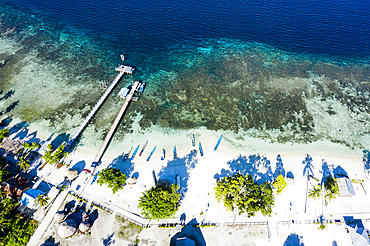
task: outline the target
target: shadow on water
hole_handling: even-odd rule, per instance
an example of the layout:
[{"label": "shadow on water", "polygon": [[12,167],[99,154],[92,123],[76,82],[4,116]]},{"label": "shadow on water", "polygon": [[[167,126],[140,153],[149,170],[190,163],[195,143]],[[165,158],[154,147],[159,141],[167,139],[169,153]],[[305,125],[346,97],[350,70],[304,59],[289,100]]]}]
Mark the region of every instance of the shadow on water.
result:
[{"label": "shadow on water", "polygon": [[101,240],[103,241],[103,245],[106,246],[107,246],[111,245],[115,243],[115,240],[113,239],[114,231],[113,233],[107,236],[107,238],[102,238]]},{"label": "shadow on water", "polygon": [[[8,92],[4,94],[4,96],[0,98],[0,101],[9,99],[15,92],[14,90],[12,90],[8,91]],[[2,90],[0,94],[4,93],[3,92]]]},{"label": "shadow on water", "polygon": [[196,155],[197,157],[197,152],[196,150],[192,150],[189,154],[182,158],[177,158],[176,160],[168,161],[166,166],[161,169],[158,174],[158,180],[163,179],[169,180],[171,184],[175,183],[176,181],[176,176],[180,176],[180,187],[179,191],[181,195],[181,199],[184,197],[186,192],[187,192],[189,175],[191,171],[195,166],[197,163]]},{"label": "shadow on water", "polygon": [[250,155],[249,157],[241,156],[241,154],[238,158],[228,162],[230,170],[222,169],[220,174],[216,174],[214,177],[217,179],[223,178],[227,176],[231,176],[237,173],[244,175],[248,174],[252,176],[253,180],[260,184],[264,182],[273,182],[273,174],[271,168],[270,161],[266,157],[262,157],[258,155]]},{"label": "shadow on water", "polygon": [[64,133],[60,134],[52,140],[51,144],[54,146],[58,146],[62,144],[64,142],[68,142],[69,138],[70,138],[70,134],[69,134]]},{"label": "shadow on water", "polygon": [[364,167],[364,172],[368,177],[370,174],[370,151],[368,150],[363,150],[363,159],[362,159]]},{"label": "shadow on water", "polygon": [[298,235],[299,234],[293,233],[291,234],[290,234],[287,238],[284,243],[284,246],[304,246],[303,239],[303,237]]},{"label": "shadow on water", "polygon": [[276,161],[276,168],[273,175],[274,180],[276,180],[279,175],[282,175],[285,179],[285,169],[284,169],[282,160],[280,155],[278,155]]},{"label": "shadow on water", "polygon": [[206,246],[206,243],[203,235],[199,227],[197,227],[195,226],[199,224],[198,223],[196,219],[193,219],[185,225],[180,232],[176,233],[171,239],[170,246],[175,246],[178,238],[182,238],[185,237],[190,239],[194,241],[196,246]]}]

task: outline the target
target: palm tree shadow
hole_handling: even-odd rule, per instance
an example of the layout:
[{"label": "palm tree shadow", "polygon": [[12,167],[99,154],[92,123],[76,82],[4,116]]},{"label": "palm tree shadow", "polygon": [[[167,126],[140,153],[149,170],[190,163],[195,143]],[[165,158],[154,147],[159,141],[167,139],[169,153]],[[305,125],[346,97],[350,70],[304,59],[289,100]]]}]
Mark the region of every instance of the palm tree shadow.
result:
[{"label": "palm tree shadow", "polygon": [[314,167],[312,164],[313,159],[312,158],[311,156],[307,154],[305,158],[302,163],[304,166],[303,172],[303,176],[305,176],[309,177],[310,175],[314,175],[313,171]]},{"label": "palm tree shadow", "polygon": [[273,174],[271,168],[270,161],[266,157],[262,157],[258,155],[251,155],[247,157],[239,155],[238,158],[228,162],[230,170],[222,169],[220,174],[216,174],[214,177],[217,179],[232,175],[238,173],[245,175],[249,174],[259,185],[265,182],[273,182]]},{"label": "palm tree shadow", "polygon": [[303,239],[303,237],[298,235],[299,234],[293,233],[289,235],[284,243],[284,246],[304,246]]},{"label": "palm tree shadow", "polygon": [[322,183],[323,185],[326,181],[326,178],[332,175],[331,167],[328,166],[327,161],[326,163],[323,159],[322,161],[322,170],[323,174],[322,179]]},{"label": "palm tree shadow", "polygon": [[276,164],[276,168],[273,175],[274,179],[275,181],[279,175],[282,175],[285,179],[285,169],[284,169],[282,160],[280,155],[277,156]]},{"label": "palm tree shadow", "polygon": [[181,199],[183,199],[188,189],[188,181],[191,170],[194,168],[197,163],[197,159],[196,158],[197,154],[197,150],[192,150],[189,154],[182,158],[177,158],[176,160],[168,161],[166,166],[161,169],[158,174],[158,180],[162,179],[166,179],[170,181],[171,184],[176,182],[176,176],[180,176],[180,187],[179,191],[181,195]]}]

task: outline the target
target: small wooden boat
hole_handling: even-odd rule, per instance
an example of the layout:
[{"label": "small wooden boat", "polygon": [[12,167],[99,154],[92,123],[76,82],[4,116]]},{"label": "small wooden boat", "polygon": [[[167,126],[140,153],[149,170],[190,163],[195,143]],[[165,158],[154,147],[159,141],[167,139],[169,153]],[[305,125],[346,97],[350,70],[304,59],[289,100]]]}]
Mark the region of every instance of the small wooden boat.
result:
[{"label": "small wooden boat", "polygon": [[173,150],[174,156],[174,160],[178,159],[177,158],[177,153],[176,148],[175,146]]},{"label": "small wooden boat", "polygon": [[130,160],[133,160],[138,150],[140,145],[138,145],[134,151],[134,152],[131,157]]},{"label": "small wooden boat", "polygon": [[165,149],[162,149],[161,154],[161,160],[164,160],[165,158]]},{"label": "small wooden boat", "polygon": [[128,151],[129,152],[125,154],[124,157],[124,158],[128,158],[130,153],[131,153],[133,147],[130,147],[132,148]]},{"label": "small wooden boat", "polygon": [[222,134],[219,139],[214,149],[215,152],[217,149],[218,148],[223,136],[223,134]]},{"label": "small wooden boat", "polygon": [[149,161],[154,152],[156,148],[157,147],[154,147],[147,159],[147,161]]},{"label": "small wooden boat", "polygon": [[200,141],[199,143],[199,150],[202,157],[203,155],[203,151]]},{"label": "small wooden boat", "polygon": [[139,158],[141,156],[147,145],[148,141],[148,139],[142,148],[139,154]]},{"label": "small wooden boat", "polygon": [[139,93],[142,93],[146,84],[147,83],[142,83],[139,88]]},{"label": "small wooden boat", "polygon": [[95,175],[92,181],[91,180],[91,185],[95,182],[97,178],[99,173],[101,172],[99,170]]}]

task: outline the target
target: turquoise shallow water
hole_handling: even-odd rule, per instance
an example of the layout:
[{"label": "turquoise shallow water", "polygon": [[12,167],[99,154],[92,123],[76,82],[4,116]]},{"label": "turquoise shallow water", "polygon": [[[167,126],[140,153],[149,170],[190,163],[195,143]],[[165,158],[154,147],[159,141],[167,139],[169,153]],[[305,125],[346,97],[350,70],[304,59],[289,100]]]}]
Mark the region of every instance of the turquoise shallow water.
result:
[{"label": "turquoise shallow water", "polygon": [[[41,131],[56,135],[63,134],[65,140],[76,129],[103,92],[99,87],[101,80],[111,80],[115,77],[114,67],[120,62],[119,54],[124,53],[127,59],[126,63],[137,67],[133,76],[126,76],[108,99],[82,137],[91,142],[100,142],[109,128],[123,102],[117,96],[119,89],[137,79],[147,82],[148,86],[140,100],[131,105],[115,137],[118,142],[128,132],[139,131],[131,124],[136,120],[140,126],[140,131],[149,130],[154,124],[164,128],[185,129],[204,127],[213,130],[231,130],[277,142],[310,142],[326,138],[349,146],[364,148],[368,140],[369,104],[369,65],[366,45],[361,43],[362,36],[355,42],[352,37],[364,26],[359,21],[359,29],[344,35],[348,42],[339,40],[337,44],[324,46],[320,49],[315,48],[308,38],[306,49],[297,29],[306,13],[302,12],[294,30],[293,25],[285,33],[290,39],[282,34],[279,42],[273,42],[281,36],[272,36],[271,40],[264,43],[256,42],[269,35],[261,30],[260,35],[248,36],[240,21],[240,11],[234,15],[235,24],[214,29],[214,22],[208,26],[195,20],[180,25],[168,7],[166,21],[160,21],[161,14],[155,16],[145,8],[141,9],[141,18],[135,19],[124,10],[119,21],[105,13],[108,7],[99,12],[87,8],[78,15],[68,12],[62,16],[63,10],[68,9],[67,3],[57,2],[50,8],[35,5],[23,6],[5,1],[1,6],[1,25],[0,64],[1,94],[0,109],[7,122],[19,117],[26,124],[38,124]],[[200,19],[217,21],[211,13],[221,13],[217,3],[213,11],[208,12]],[[133,30],[129,23],[136,27],[154,20],[157,28],[143,27],[139,31]],[[189,15],[180,11],[179,18],[187,19],[196,14],[201,15],[195,8]],[[296,34],[297,42],[284,46],[280,41],[293,39]],[[75,6],[76,12],[86,4],[80,3]],[[350,26],[345,20],[342,30],[347,30]],[[219,24],[225,24],[228,18],[222,17]],[[351,17],[358,19],[362,11]],[[241,12],[245,13],[245,6],[240,5]],[[97,22],[96,17],[106,20]],[[100,24],[94,30],[94,23]],[[333,14],[328,15],[329,23]],[[320,20],[324,27],[328,24]],[[327,29],[321,28],[319,34]],[[165,26],[177,22],[172,26]],[[194,23],[198,25],[194,30]]]}]

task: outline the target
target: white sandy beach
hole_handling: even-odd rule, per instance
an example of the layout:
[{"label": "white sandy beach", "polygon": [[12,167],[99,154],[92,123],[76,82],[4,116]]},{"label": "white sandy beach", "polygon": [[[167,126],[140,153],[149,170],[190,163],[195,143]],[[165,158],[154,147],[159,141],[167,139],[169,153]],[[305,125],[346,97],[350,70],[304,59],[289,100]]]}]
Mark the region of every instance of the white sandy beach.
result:
[{"label": "white sandy beach", "polygon": [[[324,141],[307,144],[291,144],[269,143],[263,140],[239,136],[230,132],[216,132],[203,129],[187,130],[167,130],[154,129],[145,133],[127,134],[123,142],[113,141],[95,172],[111,166],[121,169],[126,175],[137,177],[137,185],[127,185],[114,195],[108,187],[97,184],[88,184],[83,194],[105,204],[112,205],[140,216],[140,211],[137,207],[141,193],[155,184],[151,173],[154,171],[158,179],[167,179],[174,183],[178,174],[181,178],[181,191],[183,195],[180,208],[175,217],[164,221],[149,223],[158,224],[167,222],[178,223],[185,214],[185,223],[195,220],[199,223],[214,223],[221,226],[216,228],[202,228],[204,238],[207,245],[283,245],[289,235],[295,233],[302,238],[304,245],[330,245],[334,241],[339,245],[348,245],[350,239],[343,225],[328,224],[328,229],[323,231],[317,230],[318,225],[305,224],[306,220],[317,220],[322,213],[326,219],[335,220],[343,219],[343,216],[354,216],[354,218],[370,218],[369,199],[370,186],[364,175],[364,168],[362,160],[363,152],[358,149],[352,150],[342,145]],[[282,195],[276,197],[272,218],[258,214],[250,219],[245,214],[239,215],[225,210],[224,206],[216,201],[213,190],[215,183],[214,177],[222,177],[226,173],[249,173],[257,180],[272,180],[277,166],[286,174],[291,171],[294,176],[294,185],[288,185]],[[303,174],[304,165],[302,163],[307,155],[311,155],[314,176],[321,180],[323,163],[331,171],[339,166],[347,173],[349,178],[364,180],[363,185],[354,184],[356,196],[351,198],[341,197],[335,199],[326,206],[322,206],[322,201],[314,201],[308,198],[306,212],[305,207],[307,178]],[[244,239],[227,237],[222,226],[226,222],[265,222],[269,222],[270,240],[267,236]],[[95,153],[82,146],[68,157],[69,166],[80,171],[92,163]],[[151,229],[143,229],[139,237],[161,242],[168,239],[167,229]],[[54,169],[48,178],[56,184],[62,181],[66,167]],[[140,144],[140,148],[132,162],[128,160],[124,161],[122,154]],[[221,134],[225,134],[217,151],[212,150]],[[166,149],[166,160],[160,161],[160,152],[162,148]],[[140,158],[138,153],[147,139],[148,145]],[[203,147],[204,157],[200,156],[197,146],[200,141]],[[148,163],[146,159],[155,145],[156,150]],[[48,165],[42,171],[46,176],[53,168]],[[173,160],[173,146],[176,146],[178,158]],[[281,223],[294,220],[297,224],[285,226]],[[191,145],[191,135],[195,134],[196,146]],[[78,180],[72,184],[77,187]],[[308,188],[312,188],[310,182]],[[277,160],[280,155],[281,161]]]}]

